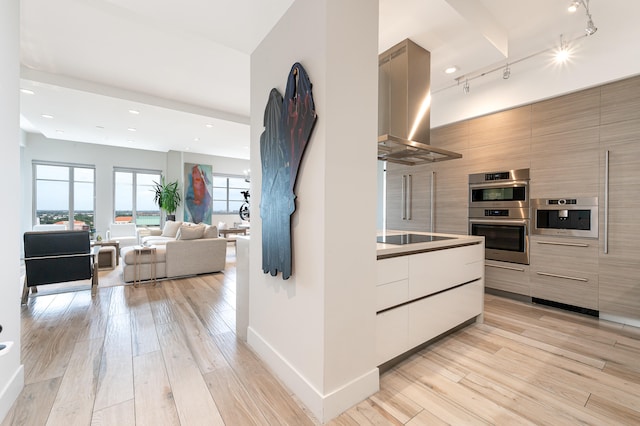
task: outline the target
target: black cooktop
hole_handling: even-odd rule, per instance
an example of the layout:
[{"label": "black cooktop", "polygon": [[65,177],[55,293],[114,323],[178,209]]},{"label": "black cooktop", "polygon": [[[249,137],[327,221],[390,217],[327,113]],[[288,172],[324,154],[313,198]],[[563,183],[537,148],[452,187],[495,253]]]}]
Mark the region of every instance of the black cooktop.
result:
[{"label": "black cooktop", "polygon": [[455,239],[454,237],[450,237],[434,236],[418,234],[403,234],[399,235],[393,235],[377,236],[377,243],[382,243],[398,245],[404,245],[408,244],[429,242],[446,240],[451,239]]}]

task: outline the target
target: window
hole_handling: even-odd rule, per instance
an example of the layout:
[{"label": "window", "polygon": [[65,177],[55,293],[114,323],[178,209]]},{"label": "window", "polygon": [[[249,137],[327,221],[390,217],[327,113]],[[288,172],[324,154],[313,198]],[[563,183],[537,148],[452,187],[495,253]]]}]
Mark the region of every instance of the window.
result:
[{"label": "window", "polygon": [[222,175],[213,175],[213,214],[238,214],[241,205],[245,202],[244,197],[241,192],[249,189],[249,182],[246,182],[244,177],[240,176]]},{"label": "window", "polygon": [[[34,224],[65,224],[67,229],[88,230],[93,231],[95,227],[95,166],[57,164],[53,163],[45,163],[33,162],[34,182]],[[69,218],[73,218],[72,226],[69,226]]]},{"label": "window", "polygon": [[132,222],[139,226],[159,226],[161,223],[161,213],[159,208],[154,201],[154,181],[159,182],[161,178],[161,171],[122,169],[115,168],[114,173],[114,222],[122,222],[120,223]]}]

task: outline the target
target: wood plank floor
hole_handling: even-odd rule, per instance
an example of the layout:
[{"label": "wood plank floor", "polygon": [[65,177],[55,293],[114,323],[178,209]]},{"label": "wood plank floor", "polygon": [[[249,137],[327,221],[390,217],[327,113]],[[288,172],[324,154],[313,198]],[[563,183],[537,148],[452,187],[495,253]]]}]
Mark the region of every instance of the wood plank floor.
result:
[{"label": "wood plank floor", "polygon": [[[235,252],[230,246],[226,272],[183,279],[162,281],[158,286],[101,288],[92,300],[89,290],[32,297],[22,312],[22,348],[26,386],[1,426],[18,425],[307,425],[317,424],[244,343],[235,338]],[[439,340],[381,375],[381,391],[331,421],[330,425],[465,425],[469,424],[620,425],[640,424],[640,330],[546,307],[528,305],[487,294],[485,324],[474,324]]]}]

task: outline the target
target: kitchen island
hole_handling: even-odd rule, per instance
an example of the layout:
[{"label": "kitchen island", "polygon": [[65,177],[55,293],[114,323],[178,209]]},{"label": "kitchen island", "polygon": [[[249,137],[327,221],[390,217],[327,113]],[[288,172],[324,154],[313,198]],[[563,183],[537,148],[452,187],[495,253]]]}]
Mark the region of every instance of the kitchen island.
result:
[{"label": "kitchen island", "polygon": [[484,286],[484,237],[407,231],[387,231],[378,235],[377,251],[376,316],[376,358],[378,366],[384,364],[470,320],[482,321]]}]

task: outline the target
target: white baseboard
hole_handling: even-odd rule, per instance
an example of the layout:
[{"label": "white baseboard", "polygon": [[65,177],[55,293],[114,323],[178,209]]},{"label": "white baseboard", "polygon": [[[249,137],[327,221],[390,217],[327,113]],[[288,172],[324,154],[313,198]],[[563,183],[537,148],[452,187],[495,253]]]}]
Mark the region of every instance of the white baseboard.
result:
[{"label": "white baseboard", "polygon": [[4,422],[3,421],[24,387],[24,366],[21,364],[4,388],[0,393],[0,423]]},{"label": "white baseboard", "polygon": [[600,319],[619,323],[629,325],[636,327],[640,327],[640,320],[632,318],[629,318],[621,316],[608,314],[600,312],[599,317]]},{"label": "white baseboard", "polygon": [[252,348],[280,379],[311,412],[321,423],[325,423],[379,390],[379,372],[377,367],[356,378],[331,392],[324,394],[307,381],[293,366],[253,329],[248,327],[248,343]]}]

